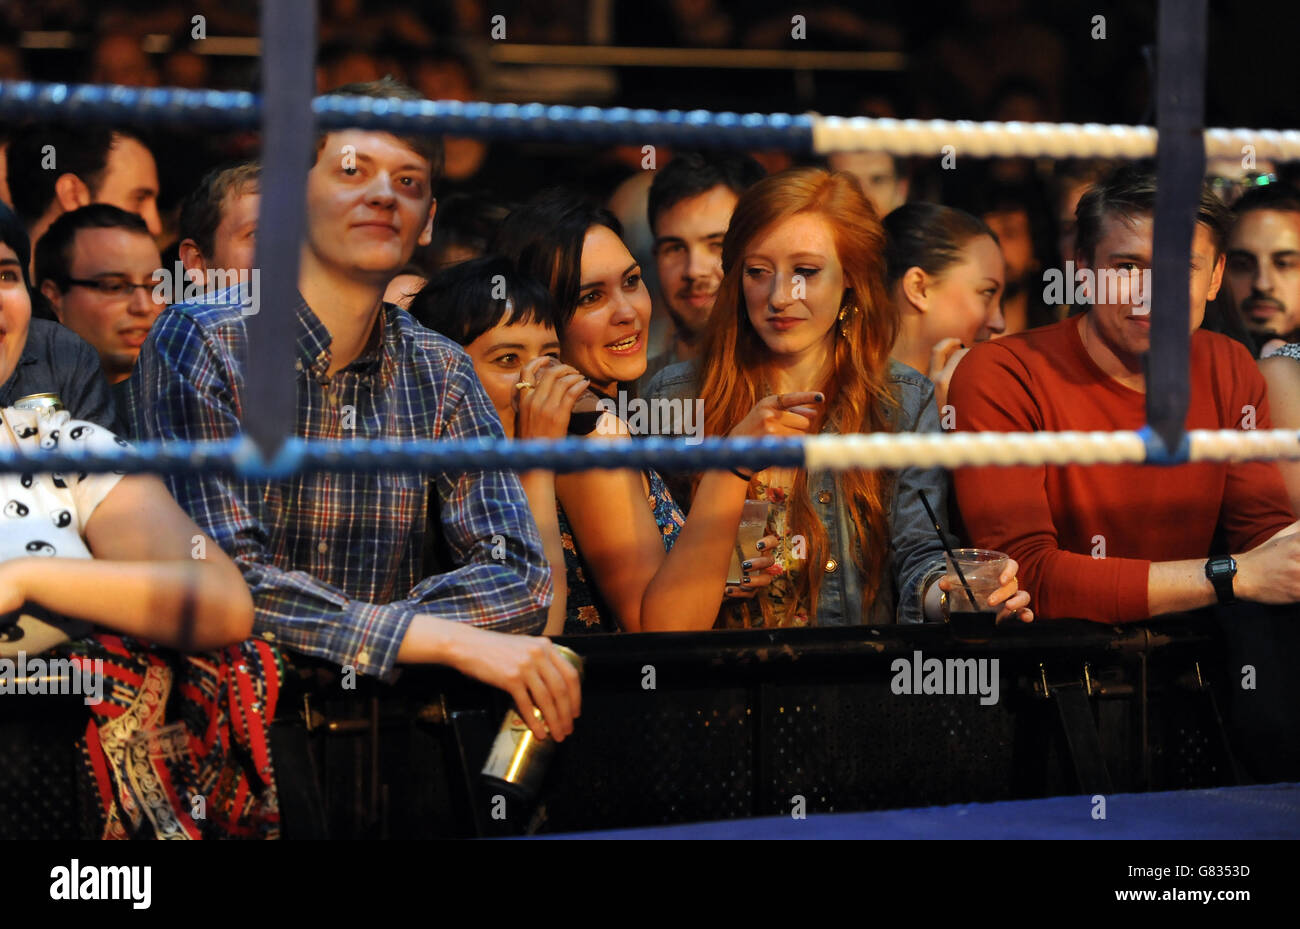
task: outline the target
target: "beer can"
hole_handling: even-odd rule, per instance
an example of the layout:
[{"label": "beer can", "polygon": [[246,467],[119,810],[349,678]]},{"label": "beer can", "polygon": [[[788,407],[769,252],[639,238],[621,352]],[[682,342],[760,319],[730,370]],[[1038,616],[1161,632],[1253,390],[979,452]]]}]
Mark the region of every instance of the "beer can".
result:
[{"label": "beer can", "polygon": [[[492,786],[529,801],[536,797],[558,743],[551,739],[538,740],[516,710],[512,707],[506,714],[481,773]],[[583,659],[566,646],[555,646],[582,676],[584,667]],[[540,718],[540,709],[533,712]]]},{"label": "beer can", "polygon": [[25,396],[15,401],[12,405],[15,409],[36,411],[40,416],[47,416],[66,409],[59,396],[55,393],[38,393]]}]

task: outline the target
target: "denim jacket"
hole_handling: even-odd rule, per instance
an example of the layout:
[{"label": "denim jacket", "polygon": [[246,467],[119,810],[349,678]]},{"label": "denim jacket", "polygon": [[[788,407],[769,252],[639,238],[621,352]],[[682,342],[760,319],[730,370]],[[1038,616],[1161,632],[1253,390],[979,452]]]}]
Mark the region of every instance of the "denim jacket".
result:
[{"label": "denim jacket", "polygon": [[[890,544],[884,582],[865,619],[870,625],[924,622],[921,599],[925,590],[944,570],[943,549],[917,493],[923,490],[942,522],[947,516],[948,475],[943,468],[912,468],[897,470],[890,485]],[[852,625],[862,622],[862,577],[854,567],[858,546],[839,473],[829,471],[810,471],[807,483],[811,506],[827,528],[830,547],[824,564],[809,569],[823,571],[815,623],[820,626]],[[924,375],[907,365],[891,360],[887,381],[899,404],[894,431],[937,432],[941,429],[932,384]],[[644,394],[647,399],[691,399],[697,391],[695,362],[686,362],[667,367],[654,376]],[[827,423],[821,433],[835,433],[834,427]],[[955,542],[944,526],[950,545]]]}]

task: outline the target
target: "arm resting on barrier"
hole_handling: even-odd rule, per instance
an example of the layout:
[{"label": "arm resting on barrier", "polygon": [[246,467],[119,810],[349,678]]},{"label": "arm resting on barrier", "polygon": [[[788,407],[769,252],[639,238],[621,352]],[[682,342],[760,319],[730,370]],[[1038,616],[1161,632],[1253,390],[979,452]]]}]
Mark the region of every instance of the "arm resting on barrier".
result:
[{"label": "arm resting on barrier", "polygon": [[[268,634],[284,646],[373,676],[391,675],[408,628],[417,613],[436,613],[503,631],[534,632],[541,628],[549,593],[549,573],[516,476],[487,471],[485,478],[439,474],[438,485],[446,501],[442,519],[454,529],[446,541],[457,559],[471,551],[475,562],[465,570],[420,581],[408,599],[382,604],[359,601],[308,572],[278,567],[271,557],[272,532],[259,516],[270,505],[290,505],[280,499],[292,482],[245,482],[219,474],[170,475],[167,481],[178,503],[236,561],[253,593],[257,633]],[[240,434],[239,402],[231,348],[223,346],[188,315],[189,307],[175,307],[158,320],[139,357],[131,385],[131,427],[134,436],[165,441],[227,440]],[[511,555],[528,573],[526,582],[509,560],[492,560],[494,527],[504,537]],[[523,517],[492,522],[493,505],[516,500]],[[484,592],[495,588],[509,593],[488,597]]]},{"label": "arm resting on barrier", "polygon": [[[463,674],[505,691],[513,698],[520,716],[541,740],[552,734],[560,741],[573,731],[573,719],[579,714],[581,705],[580,679],[575,669],[546,638],[537,636],[511,636],[421,614],[415,616],[401,645],[399,660],[405,663],[436,663],[452,667]],[[542,711],[543,719],[539,721],[533,714],[533,706]]]},{"label": "arm resting on barrier", "polygon": [[6,611],[29,600],[65,616],[86,620],[117,631],[181,650],[208,650],[238,643],[252,634],[253,601],[238,569],[215,543],[202,547],[202,557],[194,557],[196,537],[207,541],[157,478],[144,474],[123,477],[96,507],[86,523],[85,534],[94,558],[20,558],[0,563],[0,598]]},{"label": "arm resting on barrier", "polygon": [[[967,467],[952,469],[953,483],[965,529],[975,545],[1004,552],[1020,563],[1020,585],[1031,593],[1035,612],[1041,617],[1081,617],[1114,624],[1149,618],[1147,592],[1151,561],[1063,549],[1052,504],[1048,495],[1046,466],[1027,467]],[[1035,393],[1063,387],[1039,384],[1023,361],[996,342],[975,347],[955,370],[948,398],[956,414],[958,428],[964,431],[1038,431],[1046,428]]]},{"label": "arm resting on barrier", "polygon": [[[728,472],[712,472],[703,477],[692,511],[671,552],[665,552],[662,532],[648,506],[642,474],[629,470],[606,470],[557,476],[557,492],[574,531],[575,540],[593,575],[592,579],[613,610],[623,631],[707,630],[713,627],[722,601],[727,571],[745,496],[746,484]],[[627,441],[616,437],[607,441]]]}]

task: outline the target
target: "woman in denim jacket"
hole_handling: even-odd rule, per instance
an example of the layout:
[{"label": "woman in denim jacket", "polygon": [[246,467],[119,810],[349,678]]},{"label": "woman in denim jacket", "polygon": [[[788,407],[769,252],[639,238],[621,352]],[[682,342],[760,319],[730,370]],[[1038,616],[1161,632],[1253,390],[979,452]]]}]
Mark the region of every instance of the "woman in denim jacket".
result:
[{"label": "woman in denim jacket", "polygon": [[[918,371],[888,358],[899,326],[897,309],[884,290],[884,232],[856,181],[846,174],[799,168],[767,179],[746,191],[737,206],[723,245],[724,275],[700,360],[672,366],[656,374],[647,391],[649,399],[705,399],[705,434],[781,436],[891,431],[939,431],[933,385]],[[942,469],[905,468],[898,471],[805,472],[801,469],[763,468],[735,473],[749,484],[747,497],[771,501],[768,531],[780,539],[772,581],[760,590],[730,588],[719,626],[761,626],[875,624],[942,620],[939,588],[945,588],[942,547],[919,499],[922,490],[940,515],[946,511],[947,477]],[[1017,590],[1016,563],[1010,562],[990,603],[1002,605],[1000,616],[1032,620],[1027,592]]]}]

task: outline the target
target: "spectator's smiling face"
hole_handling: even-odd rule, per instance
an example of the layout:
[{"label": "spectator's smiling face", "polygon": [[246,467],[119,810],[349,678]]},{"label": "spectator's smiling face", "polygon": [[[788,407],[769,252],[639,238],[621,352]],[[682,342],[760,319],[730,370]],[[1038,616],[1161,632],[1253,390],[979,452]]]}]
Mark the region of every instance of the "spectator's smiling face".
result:
[{"label": "spectator's smiling face", "polygon": [[[1150,348],[1152,294],[1145,292],[1143,272],[1152,267],[1154,218],[1149,215],[1125,218],[1111,214],[1104,217],[1091,265],[1097,273],[1090,296],[1095,302],[1089,311],[1093,326],[1108,350],[1134,371],[1140,371],[1140,356]],[[1217,251],[1211,231],[1205,224],[1196,223],[1189,266],[1189,331],[1195,331],[1204,319],[1206,303],[1217,295],[1223,274],[1224,258]],[[1108,270],[1133,282],[1129,287],[1104,285],[1101,279]]]},{"label": "spectator's smiling face", "polygon": [[0,243],[0,383],[6,383],[17,367],[25,346],[31,315],[31,302],[18,256],[7,244]]},{"label": "spectator's smiling face", "polygon": [[328,134],[308,175],[307,198],[308,225],[306,251],[307,261],[351,278],[360,278],[385,284],[404,267],[417,245],[428,245],[431,240],[434,209],[429,162],[394,136],[386,133],[352,130]]},{"label": "spectator's smiling face", "polygon": [[576,310],[563,336],[562,359],[591,380],[593,387],[606,392],[614,390],[618,382],[634,381],[644,373],[646,366],[646,334],[651,311],[651,301],[638,264],[619,237],[606,226],[591,226],[586,235],[582,251],[580,291]]},{"label": "spectator's smiling face", "polygon": [[721,256],[723,239],[738,199],[737,195],[725,185],[719,185],[700,194],[686,198],[659,213],[655,223],[655,258],[659,278],[670,313],[678,327],[694,336],[702,331],[711,313],[723,274]]},{"label": "spectator's smiling face", "polygon": [[936,280],[928,294],[929,302],[924,317],[928,337],[935,342],[948,338],[958,338],[966,345],[985,340],[1003,331],[1005,325],[1001,311],[1001,301],[1005,280],[1005,263],[997,243],[985,234],[970,240],[962,250],[960,262],[946,269]]}]

